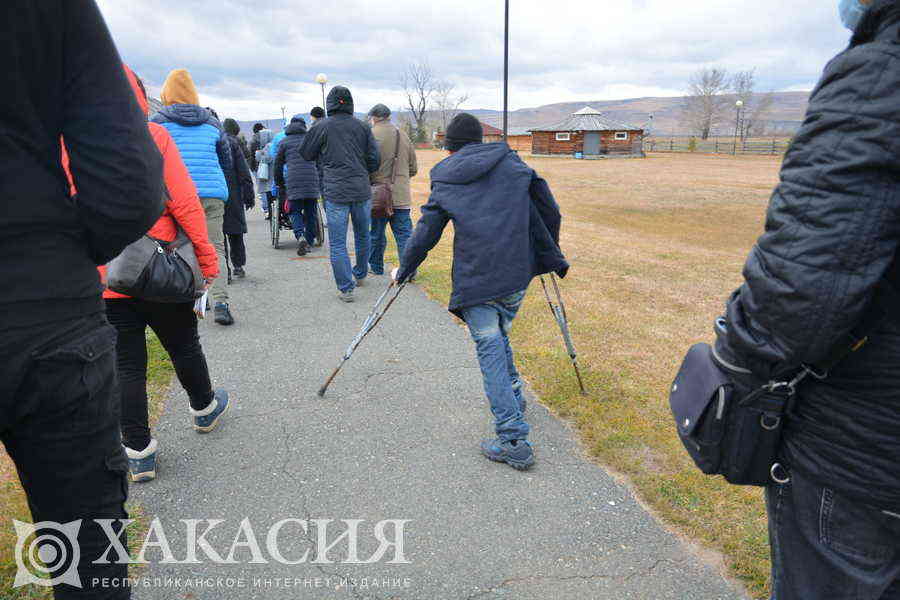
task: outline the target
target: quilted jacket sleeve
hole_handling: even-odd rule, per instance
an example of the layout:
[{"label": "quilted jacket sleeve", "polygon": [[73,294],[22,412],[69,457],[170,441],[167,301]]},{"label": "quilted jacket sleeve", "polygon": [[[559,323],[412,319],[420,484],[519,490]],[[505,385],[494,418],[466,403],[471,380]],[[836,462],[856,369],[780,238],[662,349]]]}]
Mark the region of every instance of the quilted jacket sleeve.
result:
[{"label": "quilted jacket sleeve", "polygon": [[208,279],[215,278],[219,273],[218,261],[215,249],[209,240],[205,213],[198,197],[196,187],[171,136],[166,129],[151,122],[150,126],[155,140],[164,159],[164,179],[169,195],[167,206],[168,211],[186,233],[192,243],[204,277]]},{"label": "quilted jacket sleeve", "polygon": [[771,377],[804,364],[817,364],[859,322],[870,304],[876,286],[893,261],[900,235],[900,53],[895,44],[869,44],[849,49],[828,64],[822,79],[812,95],[806,118],[783,164],[780,181],[770,201],[765,231],[749,255],[744,268],[745,283],[732,295],[727,307],[728,332],[724,342],[758,376]]}]

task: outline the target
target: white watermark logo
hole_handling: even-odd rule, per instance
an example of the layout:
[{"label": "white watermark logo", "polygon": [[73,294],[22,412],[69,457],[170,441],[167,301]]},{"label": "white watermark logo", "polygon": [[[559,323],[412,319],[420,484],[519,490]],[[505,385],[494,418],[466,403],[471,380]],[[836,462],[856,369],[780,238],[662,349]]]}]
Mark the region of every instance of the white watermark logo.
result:
[{"label": "white watermark logo", "polygon": [[[214,530],[228,534],[228,527],[224,519],[180,519],[177,531],[167,530],[160,519],[154,518],[151,523],[134,557],[130,555],[119,533],[135,520],[98,519],[94,521],[106,537],[108,544],[101,555],[89,558],[93,565],[126,564],[148,564],[147,552],[152,550],[160,555],[160,564],[266,564],[297,565],[305,563],[316,564],[371,564],[384,561],[388,564],[410,564],[404,553],[404,528],[411,520],[393,519],[378,521],[370,530],[366,528],[363,534],[372,536],[378,545],[370,556],[361,556],[359,544],[364,519],[283,519],[264,529],[255,529],[249,518],[241,520],[231,537],[231,545],[217,549],[207,537]],[[82,588],[78,567],[81,556],[77,538],[82,520],[64,524],[45,522],[31,524],[14,521],[18,539],[16,550],[17,572],[14,587],[30,584],[45,586],[66,584]],[[308,546],[302,554],[285,555],[283,542],[288,540]],[[181,536],[185,550],[181,557],[176,556],[169,541],[172,535]]]},{"label": "white watermark logo", "polygon": [[81,524],[81,520],[63,524],[51,522],[28,523],[12,520],[17,536],[15,555],[17,570],[13,588],[31,584],[47,587],[59,584],[67,584],[78,588],[82,587],[77,569],[80,559],[80,550],[77,539]]}]

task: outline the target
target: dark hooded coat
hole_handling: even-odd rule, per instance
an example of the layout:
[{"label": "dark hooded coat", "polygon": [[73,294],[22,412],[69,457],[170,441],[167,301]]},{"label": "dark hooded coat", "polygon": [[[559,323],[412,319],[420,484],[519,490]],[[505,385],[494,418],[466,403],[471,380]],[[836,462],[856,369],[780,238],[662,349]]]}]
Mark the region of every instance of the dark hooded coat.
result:
[{"label": "dark hooded coat", "polygon": [[364,123],[355,118],[353,100],[349,90],[341,86],[335,86],[328,95],[326,105],[328,117],[309,130],[300,148],[300,152],[305,160],[314,162],[321,158],[325,201],[340,203],[347,203],[371,200],[370,174],[379,170],[380,156],[377,144],[370,128]]},{"label": "dark hooded coat", "polygon": [[[870,309],[880,280],[887,280],[900,289],[896,258],[900,237],[900,1],[878,0],[867,12],[847,49],[830,62],[811,96],[807,115],[784,160],[779,183],[769,205],[765,232],[749,255],[744,268],[745,283],[734,293],[727,306],[727,334],[719,337],[719,350],[764,381],[798,371],[800,364],[818,365]],[[796,408],[786,425],[782,459],[785,465],[842,494],[895,511],[900,507],[900,307],[894,307],[892,316],[870,335],[866,344],[834,367],[827,379],[804,382],[799,388]]]},{"label": "dark hooded coat", "polygon": [[526,289],[534,276],[550,272],[565,276],[569,266],[558,245],[561,217],[558,206],[547,184],[503,142],[484,144],[469,144],[436,165],[431,172],[431,194],[401,260],[400,281],[415,272],[430,250],[437,244],[447,223],[454,223],[454,240],[452,274],[453,289],[448,309],[461,317],[461,309],[490,301]]},{"label": "dark hooded coat", "polygon": [[238,135],[240,131],[239,125],[232,119],[225,119],[224,128],[230,149],[231,163],[224,171],[229,193],[229,199],[226,205],[223,223],[223,231],[227,234],[242,234],[247,233],[245,210],[254,206],[255,198],[252,176],[239,141]]},{"label": "dark hooded coat", "polygon": [[315,162],[311,162],[304,159],[299,150],[307,134],[307,126],[301,115],[295,115],[285,130],[285,137],[279,144],[274,165],[274,177],[276,185],[279,189],[285,188],[288,200],[297,200],[318,198],[320,192],[318,171]]}]

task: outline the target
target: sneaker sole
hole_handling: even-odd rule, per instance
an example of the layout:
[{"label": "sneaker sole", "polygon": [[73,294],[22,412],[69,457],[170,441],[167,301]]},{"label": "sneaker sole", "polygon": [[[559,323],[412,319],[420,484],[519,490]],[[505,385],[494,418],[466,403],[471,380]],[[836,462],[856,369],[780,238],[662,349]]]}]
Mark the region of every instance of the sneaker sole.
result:
[{"label": "sneaker sole", "polygon": [[156,470],[134,474],[136,473],[131,473],[131,480],[136,483],[146,482],[152,480],[156,478]]},{"label": "sneaker sole", "polygon": [[482,449],[482,454],[491,461],[495,462],[508,464],[508,465],[517,470],[524,471],[534,465],[535,461],[533,456],[527,461],[519,461],[507,458],[499,458],[490,454],[486,451]]},{"label": "sneaker sole", "polygon": [[199,433],[208,433],[213,431],[217,426],[219,422],[219,419],[229,411],[231,404],[231,399],[224,409],[209,426],[202,427],[194,424],[194,429]]}]

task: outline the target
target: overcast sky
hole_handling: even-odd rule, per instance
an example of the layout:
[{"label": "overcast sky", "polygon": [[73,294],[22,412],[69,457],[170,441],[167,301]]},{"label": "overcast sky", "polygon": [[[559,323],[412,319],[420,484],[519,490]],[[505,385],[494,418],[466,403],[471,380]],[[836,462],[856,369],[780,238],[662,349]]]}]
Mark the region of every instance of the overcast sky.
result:
[{"label": "overcast sky", "polygon": [[[360,112],[381,101],[396,110],[404,100],[398,76],[410,61],[427,60],[436,75],[452,82],[470,98],[464,108],[502,108],[503,0],[347,0],[315,3],[302,0],[98,0],[124,59],[144,78],[154,96],[171,68],[189,68],[197,82],[203,104],[215,107],[220,115],[246,120],[280,115],[283,104],[289,115],[321,103],[320,87],[312,81],[318,72],[327,73],[330,83],[350,86]],[[719,66],[732,70],[756,67],[760,90],[811,90],[826,61],[846,45],[850,34],[839,23],[836,0],[511,0],[510,106],[515,109],[567,101],[682,95],[690,74],[702,66]]]}]

